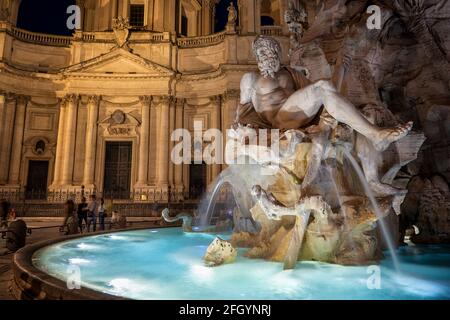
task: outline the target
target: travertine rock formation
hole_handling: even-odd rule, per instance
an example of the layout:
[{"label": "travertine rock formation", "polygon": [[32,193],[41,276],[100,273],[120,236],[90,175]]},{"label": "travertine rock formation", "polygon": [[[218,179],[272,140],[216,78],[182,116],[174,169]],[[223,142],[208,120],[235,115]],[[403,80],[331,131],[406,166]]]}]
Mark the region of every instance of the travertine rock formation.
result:
[{"label": "travertine rock formation", "polygon": [[412,226],[416,226],[420,230],[418,234],[412,236],[411,240],[416,243],[450,243],[450,197],[449,186],[443,177],[435,175],[430,179],[417,176],[412,179],[408,186],[409,192],[402,206],[401,229],[403,232]]},{"label": "travertine rock formation", "polygon": [[204,259],[206,266],[217,266],[223,264],[234,262],[237,256],[237,250],[233,247],[231,243],[220,238],[216,237],[212,243],[208,247],[203,259]]},{"label": "travertine rock formation", "polygon": [[[382,0],[371,2],[380,8],[381,24],[379,29],[367,29],[367,20],[371,13],[367,15],[368,1],[349,1],[325,0],[319,5],[309,1],[304,1],[310,27],[305,33],[300,48],[291,55],[291,64],[308,68],[311,81],[323,78],[339,80],[339,67],[347,64],[346,75],[342,82],[342,93],[363,110],[384,110],[392,115],[384,119],[379,118],[374,121],[382,126],[389,126],[398,121],[414,120],[414,130],[423,132],[426,139],[418,155],[411,155],[410,159],[418,157],[418,160],[411,163],[400,172],[390,173],[384,178],[390,180],[392,185],[404,190],[410,178],[416,175],[430,179],[437,174],[444,180],[442,184],[448,184],[450,180],[450,99],[450,19],[450,0],[398,0],[394,1]],[[444,192],[437,198],[431,187],[426,201],[429,208],[439,208],[441,227],[433,223],[423,232],[442,236],[431,239],[423,234],[413,237],[414,241],[448,241],[441,231],[449,228],[449,222],[443,223],[449,211],[441,204],[450,201],[449,194]],[[383,181],[383,175],[375,178],[370,173],[367,177],[375,192],[386,187],[377,184]],[[414,222],[427,220],[425,212],[431,210],[438,214],[434,209],[418,209]],[[378,162],[378,168],[382,162],[372,157],[365,157],[369,162]],[[391,158],[388,163],[395,160],[386,152],[382,159]],[[409,143],[421,143],[419,138]],[[401,221],[409,219],[400,216]],[[399,161],[399,166],[407,165]],[[364,158],[359,151],[360,158]]]}]

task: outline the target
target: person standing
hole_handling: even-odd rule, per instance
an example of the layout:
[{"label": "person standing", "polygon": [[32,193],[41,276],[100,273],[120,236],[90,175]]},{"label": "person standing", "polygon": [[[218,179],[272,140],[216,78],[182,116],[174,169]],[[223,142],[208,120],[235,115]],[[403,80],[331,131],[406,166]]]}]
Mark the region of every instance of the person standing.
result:
[{"label": "person standing", "polygon": [[100,228],[99,229],[103,231],[105,230],[105,215],[106,215],[104,202],[104,198],[101,198],[100,200],[100,204],[98,209],[99,225]]},{"label": "person standing", "polygon": [[8,216],[10,208],[10,204],[6,199],[2,199],[0,203],[0,228],[6,228],[8,225]]},{"label": "person standing", "polygon": [[65,235],[77,234],[77,224],[75,214],[75,204],[73,200],[67,200],[64,206],[64,214],[65,218],[61,228],[63,230],[65,230]]},{"label": "person standing", "polygon": [[86,227],[87,225],[87,207],[86,198],[84,197],[81,198],[81,203],[78,204],[77,208],[78,224],[80,231],[80,233],[83,233],[83,222],[84,220]]},{"label": "person standing", "polygon": [[97,218],[98,208],[98,204],[96,200],[96,196],[91,194],[90,199],[90,200],[87,206],[87,232],[90,232],[90,227],[92,223],[94,233],[96,230]]}]

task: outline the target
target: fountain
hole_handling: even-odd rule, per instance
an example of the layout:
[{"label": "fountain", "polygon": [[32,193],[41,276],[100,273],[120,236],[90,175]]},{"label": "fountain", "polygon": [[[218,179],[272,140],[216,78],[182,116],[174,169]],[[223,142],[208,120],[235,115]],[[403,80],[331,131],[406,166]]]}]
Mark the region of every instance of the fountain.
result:
[{"label": "fountain", "polygon": [[[35,297],[74,298],[195,299],[450,299],[448,267],[450,256],[446,247],[399,246],[399,239],[389,231],[400,213],[400,206],[405,198],[407,178],[397,179],[401,168],[416,159],[424,140],[422,132],[412,132],[412,123],[402,124],[382,102],[375,103],[370,99],[357,108],[345,94],[342,88],[345,76],[353,71],[351,61],[357,47],[358,36],[346,29],[346,38],[351,40],[348,50],[342,49],[340,68],[328,65],[325,55],[314,39],[324,30],[319,24],[327,19],[327,8],[317,14],[316,25],[309,26],[312,32],[303,39],[307,18],[304,12],[291,6],[286,14],[291,37],[290,66],[281,66],[281,47],[275,39],[265,36],[257,37],[253,45],[259,71],[245,74],[241,82],[241,97],[235,122],[228,135],[232,148],[227,150],[228,167],[219,175],[200,205],[198,220],[184,213],[171,217],[168,209],[163,211],[162,217],[170,222],[183,220],[182,228],[128,231],[50,243],[26,249],[15,261],[16,284],[20,290]],[[211,225],[221,190],[225,185],[230,189],[235,202],[232,232],[226,231]],[[67,266],[79,267],[83,275],[80,292],[66,291]],[[368,271],[378,268],[383,277],[382,286],[374,289],[368,283]],[[249,136],[268,136],[266,130],[280,130],[271,143],[255,144]],[[359,79],[367,79],[366,70],[359,65],[355,69]],[[330,74],[333,67],[337,78]]]},{"label": "fountain", "polygon": [[[413,123],[397,124],[381,129],[373,118],[389,117],[388,111],[378,110],[376,114],[364,109],[362,114],[328,81],[310,82],[299,70],[281,66],[281,48],[278,42],[271,37],[261,36],[256,38],[253,45],[260,73],[245,74],[241,83],[241,103],[237,113],[236,122],[230,131],[226,158],[235,160],[218,178],[209,197],[205,197],[200,220],[204,226],[208,223],[213,213],[219,192],[224,183],[230,185],[237,203],[235,214],[253,221],[259,227],[249,231],[245,226],[237,225],[231,238],[232,246],[249,248],[244,256],[283,262],[285,269],[294,269],[298,261],[312,260],[347,265],[361,265],[377,263],[382,257],[382,242],[386,243],[395,270],[399,271],[399,263],[395,251],[398,245],[389,231],[384,218],[393,214],[399,214],[399,207],[405,196],[405,191],[390,184],[402,166],[415,159],[424,139],[422,134],[410,132]],[[280,140],[257,145],[257,140],[249,138],[261,135],[266,138],[268,134],[259,129],[278,129],[282,131]],[[385,153],[400,159],[390,167],[382,160]],[[349,65],[344,65],[340,76],[344,77]],[[378,177],[383,173],[380,167],[386,172],[381,183]],[[319,120],[315,121],[322,105],[323,109]],[[250,193],[250,199],[239,199]],[[334,164],[335,170],[330,170],[330,163]]]}]

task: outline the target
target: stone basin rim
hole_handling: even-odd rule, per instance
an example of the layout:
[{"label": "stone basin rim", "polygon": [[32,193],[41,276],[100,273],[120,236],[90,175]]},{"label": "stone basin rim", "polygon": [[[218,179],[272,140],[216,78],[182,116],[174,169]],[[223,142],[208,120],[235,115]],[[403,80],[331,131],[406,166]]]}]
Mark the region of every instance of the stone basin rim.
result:
[{"label": "stone basin rim", "polygon": [[[16,299],[21,300],[37,299],[38,300],[131,300],[124,297],[112,295],[84,287],[72,290],[68,289],[65,282],[39,269],[33,264],[32,257],[39,250],[52,245],[72,240],[86,238],[99,235],[114,234],[132,231],[161,229],[162,227],[156,227],[150,228],[146,227],[130,228],[131,229],[98,232],[94,234],[80,234],[45,240],[32,244],[26,246],[17,251],[14,255],[12,261],[13,278],[12,279],[12,291]],[[180,228],[175,226],[163,227],[165,228]]]}]

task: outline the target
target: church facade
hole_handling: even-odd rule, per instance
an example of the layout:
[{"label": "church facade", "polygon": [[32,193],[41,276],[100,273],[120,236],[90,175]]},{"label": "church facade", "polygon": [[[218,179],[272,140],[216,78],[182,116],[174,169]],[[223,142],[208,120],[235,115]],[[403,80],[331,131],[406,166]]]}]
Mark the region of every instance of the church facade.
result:
[{"label": "church facade", "polygon": [[[289,35],[283,17],[288,0],[254,0],[238,1],[237,14],[231,9],[225,31],[214,32],[215,7],[219,1],[207,0],[93,0],[77,1],[81,15],[81,25],[70,37],[35,33],[17,28],[16,24],[21,0],[1,1],[0,31],[0,192],[25,193],[26,197],[50,200],[50,195],[57,193],[110,193],[113,197],[153,202],[167,201],[169,194],[179,200],[197,196],[223,170],[221,165],[186,164],[176,165],[172,163],[170,154],[175,142],[171,141],[171,133],[178,128],[193,130],[194,121],[200,121],[204,130],[215,128],[225,131],[232,124],[239,99],[239,83],[243,74],[256,69],[256,62],[252,52],[252,42],[258,34],[273,35],[282,43],[286,61],[289,43]],[[271,19],[270,25],[262,25],[262,16]]]}]

